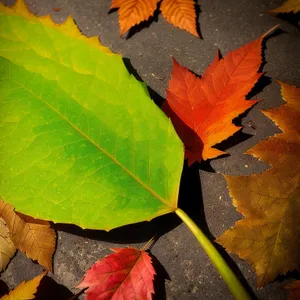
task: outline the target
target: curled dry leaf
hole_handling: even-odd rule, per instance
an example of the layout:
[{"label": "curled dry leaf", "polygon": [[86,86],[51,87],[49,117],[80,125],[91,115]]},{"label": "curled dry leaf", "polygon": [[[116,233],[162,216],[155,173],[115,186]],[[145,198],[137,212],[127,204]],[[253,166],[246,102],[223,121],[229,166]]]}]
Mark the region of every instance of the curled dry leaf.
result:
[{"label": "curled dry leaf", "polygon": [[298,280],[293,282],[284,287],[289,292],[290,296],[289,296],[288,300],[299,300],[300,298],[300,280]]},{"label": "curled dry leaf", "polygon": [[11,239],[9,231],[4,220],[0,216],[0,272],[4,270],[12,257],[13,257],[16,251],[14,244]]},{"label": "curled dry leaf", "polygon": [[167,93],[167,98],[162,108],[171,119],[176,130],[185,145],[185,154],[188,159],[189,165],[197,161],[205,160],[214,158],[225,153],[213,147],[231,136],[241,128],[233,124],[232,120],[251,107],[258,101],[256,100],[246,100],[245,98],[263,73],[258,72],[262,61],[262,51],[261,46],[264,36],[234,51],[231,51],[221,60],[218,53],[213,62],[206,70],[200,79],[186,68],[181,66],[174,59],[172,72]]},{"label": "curled dry leaf", "polygon": [[300,11],[300,0],[287,0],[289,1],[285,1],[282,5],[277,8],[273,9],[268,12],[272,13],[287,13],[291,12],[296,13]]},{"label": "curled dry leaf", "polygon": [[3,296],[0,300],[30,300],[35,298],[35,294],[42,278],[47,274],[47,272],[43,272],[43,273],[29,281],[24,281],[13,290],[7,295]]},{"label": "curled dry leaf", "polygon": [[50,227],[50,223],[46,221],[38,220],[25,215],[17,214],[14,210],[13,206],[4,202],[0,198],[0,216],[4,219],[11,234],[11,238],[14,244],[21,252],[25,253],[30,259],[37,260],[39,264],[40,264],[52,272],[52,257],[55,250],[55,245],[56,235],[54,230]]},{"label": "curled dry leaf", "polygon": [[273,167],[262,173],[248,176],[225,176],[233,203],[239,212],[244,215],[244,219],[237,221],[235,225],[216,240],[229,251],[238,254],[240,258],[248,260],[253,266],[256,272],[258,288],[275,279],[280,274],[285,274],[289,271],[300,269],[300,221],[299,217],[300,213],[300,89],[280,82],[283,99],[287,102],[283,106],[262,111],[263,113],[276,123],[283,132],[259,143],[246,152],[270,164]]},{"label": "curled dry leaf", "polygon": [[[157,3],[161,0],[112,0],[111,9],[119,8],[118,12],[119,16],[120,30],[120,35],[122,35],[126,32],[132,27],[144,21],[149,19],[149,17],[153,15],[157,7]],[[196,27],[196,21],[195,0],[163,0],[160,7],[163,16],[168,22],[177,27],[185,30],[198,37],[199,37]]]},{"label": "curled dry leaf", "polygon": [[122,299],[130,299],[151,300],[154,292],[153,282],[155,273],[152,263],[151,258],[147,252],[131,247],[126,248],[118,248],[110,249],[115,252],[97,262],[86,272],[84,279],[77,288],[88,288],[85,292],[87,295],[86,300],[107,299],[115,300]]}]

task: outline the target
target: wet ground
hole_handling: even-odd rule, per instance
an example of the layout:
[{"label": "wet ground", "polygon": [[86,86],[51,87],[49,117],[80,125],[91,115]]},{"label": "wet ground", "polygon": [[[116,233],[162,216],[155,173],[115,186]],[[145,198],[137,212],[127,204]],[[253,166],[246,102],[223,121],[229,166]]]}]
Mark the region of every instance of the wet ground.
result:
[{"label": "wet ground", "polygon": [[[244,130],[220,146],[227,149],[231,156],[215,160],[189,169],[185,168],[180,195],[180,205],[203,229],[212,239],[234,224],[241,217],[232,206],[225,181],[220,173],[236,175],[258,173],[269,167],[264,163],[242,153],[258,142],[278,131],[275,125],[261,113],[260,109],[279,105],[281,101],[279,87],[275,79],[291,84],[300,85],[300,33],[296,26],[287,21],[293,21],[292,16],[277,17],[266,14],[266,10],[279,6],[282,0],[240,0],[200,0],[199,27],[203,39],[199,39],[184,31],[171,26],[159,15],[149,22],[130,32],[129,38],[120,38],[116,12],[109,14],[110,0],[37,0],[28,2],[31,11],[39,15],[52,14],[54,21],[61,22],[71,13],[82,32],[88,36],[99,35],[102,43],[123,56],[130,71],[139,76],[151,89],[151,95],[158,102],[164,98],[172,65],[171,56],[194,72],[200,75],[211,62],[218,48],[224,55],[261,35],[275,25],[280,23],[280,29],[267,39],[264,48],[265,64],[263,68],[265,75],[260,81],[252,94],[254,98],[263,99],[259,104],[237,121],[244,125]],[[57,225],[58,237],[57,250],[54,257],[54,275],[43,283],[45,294],[40,299],[68,299],[70,292],[80,281],[84,273],[95,261],[109,253],[109,248],[124,245],[142,246],[156,232],[162,235],[151,249],[159,275],[156,280],[157,299],[199,300],[232,299],[231,294],[206,255],[187,228],[174,216],[165,216],[148,223],[134,225],[115,230],[109,233],[97,231],[84,231],[72,226]],[[220,251],[252,292],[253,298],[278,300],[287,298],[283,287],[287,281],[282,280],[272,283],[260,290],[256,290],[256,278],[249,264],[233,255],[229,257],[220,246]],[[28,259],[19,252],[1,276],[8,286],[1,285],[2,291],[13,288],[22,281],[30,279],[40,273],[42,268]]]}]

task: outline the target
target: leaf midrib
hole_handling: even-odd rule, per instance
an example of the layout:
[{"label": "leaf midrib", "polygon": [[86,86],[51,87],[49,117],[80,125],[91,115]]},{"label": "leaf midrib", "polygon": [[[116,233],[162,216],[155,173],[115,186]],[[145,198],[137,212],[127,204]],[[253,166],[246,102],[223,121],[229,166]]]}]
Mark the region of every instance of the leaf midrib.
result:
[{"label": "leaf midrib", "polygon": [[46,105],[53,111],[56,113],[74,129],[94,146],[98,149],[108,157],[116,164],[120,167],[138,183],[145,189],[153,196],[156,198],[170,209],[170,212],[175,210],[176,208],[177,207],[173,207],[165,200],[150,188],[144,183],[134,174],[125,167],[114,157],[108,152],[97,144],[91,139],[83,132],[73,124],[57,110],[52,106],[40,97],[39,96],[34,94],[31,90],[28,89],[24,86],[19,83],[20,82],[15,81],[15,83],[32,95],[36,98],[40,100]]}]

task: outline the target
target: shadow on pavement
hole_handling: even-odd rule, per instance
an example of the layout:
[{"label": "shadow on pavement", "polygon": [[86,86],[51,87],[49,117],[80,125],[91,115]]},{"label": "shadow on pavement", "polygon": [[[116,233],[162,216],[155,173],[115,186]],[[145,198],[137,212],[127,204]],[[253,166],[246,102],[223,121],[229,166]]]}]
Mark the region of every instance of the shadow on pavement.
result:
[{"label": "shadow on pavement", "polygon": [[239,279],[251,297],[251,299],[256,299],[256,297],[246,280],[237,266],[233,260],[225,250],[223,247],[216,243],[214,243],[215,237],[211,233],[208,227],[205,216],[203,202],[201,184],[199,172],[199,165],[195,164],[188,168],[185,164],[185,170],[182,177],[179,198],[179,206],[188,214],[204,233],[215,246],[219,252],[236,275]]},{"label": "shadow on pavement", "polygon": [[52,299],[59,300],[66,300],[73,296],[73,294],[69,289],[64,286],[59,284],[49,277],[44,277],[41,282],[38,288],[35,298],[37,300],[54,300]]},{"label": "shadow on pavement", "polygon": [[151,256],[154,268],[156,272],[156,274],[154,278],[154,287],[155,293],[153,296],[153,300],[161,300],[166,299],[165,281],[170,279],[169,275],[163,266],[158,260],[156,257],[151,254]]},{"label": "shadow on pavement", "polygon": [[296,14],[291,12],[289,13],[282,13],[275,15],[278,18],[284,21],[288,22],[294,26],[299,30],[300,30],[300,12],[296,13]]},{"label": "shadow on pavement", "polygon": [[0,280],[0,297],[4,296],[5,295],[9,292],[9,289],[7,285],[4,281]]}]

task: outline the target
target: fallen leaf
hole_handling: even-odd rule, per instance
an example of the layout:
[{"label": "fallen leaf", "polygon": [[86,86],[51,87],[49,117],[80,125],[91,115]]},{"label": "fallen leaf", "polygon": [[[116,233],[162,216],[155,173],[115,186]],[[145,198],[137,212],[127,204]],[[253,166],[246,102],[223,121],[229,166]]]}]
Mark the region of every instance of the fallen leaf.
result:
[{"label": "fallen leaf", "polygon": [[290,296],[289,296],[288,300],[299,300],[300,298],[300,280],[298,280],[293,282],[284,287],[289,292]]},{"label": "fallen leaf", "polygon": [[245,218],[237,222],[234,226],[216,240],[229,251],[238,254],[240,258],[248,260],[253,266],[256,272],[258,288],[275,279],[280,274],[285,274],[289,271],[300,269],[300,221],[299,217],[300,213],[300,89],[280,82],[283,99],[287,102],[283,106],[263,111],[263,113],[276,123],[283,132],[261,142],[246,152],[270,164],[272,168],[262,173],[248,176],[225,176],[233,202],[237,209]]},{"label": "fallen leaf", "polygon": [[47,273],[48,272],[43,272],[42,274],[28,281],[24,281],[7,295],[3,296],[0,300],[27,300],[34,299],[35,296],[34,296],[37,291],[37,289],[42,279]]},{"label": "fallen leaf", "polygon": [[285,1],[282,5],[277,8],[273,9],[268,12],[272,13],[287,13],[291,12],[295,13],[300,12],[300,0],[287,0],[289,1]]},{"label": "fallen leaf", "polygon": [[0,175],[0,195],[5,202],[12,204],[17,211],[35,218],[54,222],[75,224],[84,228],[109,230],[118,226],[150,220],[158,216],[173,212],[177,209],[178,193],[183,163],[183,145],[176,133],[171,122],[150,98],[146,85],[129,74],[120,55],[114,54],[107,48],[100,44],[98,37],[88,38],[82,35],[70,16],[62,25],[55,24],[49,16],[39,18],[29,12],[23,1],[19,1],[13,8],[0,5],[0,78],[1,82],[0,99],[1,138]]},{"label": "fallen leaf", "polygon": [[112,0],[112,3],[110,9],[119,8],[118,10],[120,29],[120,35],[122,35],[126,32],[132,27],[144,21],[148,20],[157,8],[157,3],[161,0]]},{"label": "fallen leaf", "polygon": [[13,257],[16,251],[16,249],[11,239],[9,231],[4,220],[0,216],[0,272],[4,270],[12,257]]},{"label": "fallen leaf", "polygon": [[199,37],[196,27],[196,17],[195,4],[194,0],[187,0],[183,1],[181,0],[163,0],[160,7],[161,12],[163,16],[168,22],[181,29],[183,29],[198,37]]},{"label": "fallen leaf", "polygon": [[[110,9],[119,8],[118,13],[119,17],[120,31],[120,35],[122,35],[126,32],[132,27],[144,21],[149,19],[154,13],[157,7],[157,3],[161,0],[113,0]],[[168,22],[181,29],[183,29],[198,37],[199,37],[196,27],[196,17],[195,4],[194,0],[163,0],[160,7],[163,16]]]},{"label": "fallen leaf", "polygon": [[110,249],[116,253],[114,253],[95,263],[86,273],[84,279],[77,288],[88,288],[85,292],[87,295],[86,300],[107,299],[115,300],[120,299],[138,299],[142,300],[151,299],[154,292],[153,280],[154,280],[155,271],[153,267],[151,258],[146,251],[130,247],[126,248],[118,248]]},{"label": "fallen leaf", "polygon": [[262,41],[264,36],[234,51],[231,51],[221,60],[218,53],[213,62],[206,70],[201,79],[195,75],[186,68],[182,66],[173,59],[173,68],[167,91],[167,98],[162,108],[171,119],[176,130],[185,145],[186,156],[190,165],[196,161],[211,159],[226,153],[212,147],[231,136],[241,128],[233,124],[232,120],[251,107],[258,101],[244,99],[251,90],[262,74],[259,70],[262,61],[261,50]]},{"label": "fallen leaf", "polygon": [[0,215],[4,220],[11,234],[11,238],[14,244],[21,252],[25,253],[30,259],[37,260],[39,264],[40,264],[52,272],[52,257],[55,250],[56,241],[56,235],[54,230],[50,228],[50,223],[46,221],[38,220],[32,218],[28,216],[22,215],[15,213],[13,206],[9,204],[5,203],[0,199]]}]

